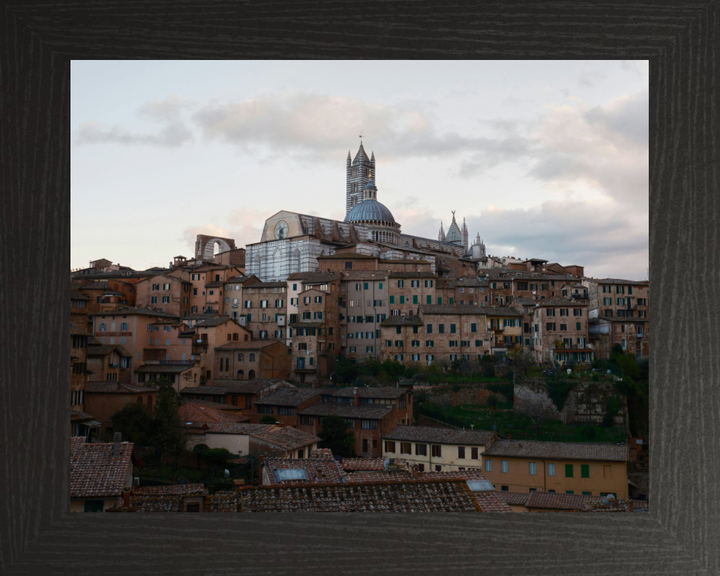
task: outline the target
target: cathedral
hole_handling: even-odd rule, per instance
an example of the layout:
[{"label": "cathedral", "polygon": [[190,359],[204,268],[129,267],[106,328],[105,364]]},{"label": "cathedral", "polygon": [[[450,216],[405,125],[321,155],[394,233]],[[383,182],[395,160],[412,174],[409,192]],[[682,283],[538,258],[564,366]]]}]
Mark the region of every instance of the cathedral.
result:
[{"label": "cathedral", "polygon": [[353,159],[349,151],[346,162],[346,195],[345,200],[346,216],[342,222],[283,210],[267,219],[259,242],[246,246],[246,273],[255,275],[263,281],[281,281],[294,272],[311,272],[319,270],[318,257],[350,252],[381,257],[387,260],[422,260],[430,262],[433,272],[447,265],[447,261],[463,261],[462,268],[481,268],[486,259],[485,246],[478,234],[470,247],[468,230],[463,218],[462,229],[456,222],[454,210],[452,214],[452,221],[446,234],[441,221],[437,240],[402,233],[400,223],[396,222],[391,211],[378,200],[375,153],[368,157],[362,143]]}]

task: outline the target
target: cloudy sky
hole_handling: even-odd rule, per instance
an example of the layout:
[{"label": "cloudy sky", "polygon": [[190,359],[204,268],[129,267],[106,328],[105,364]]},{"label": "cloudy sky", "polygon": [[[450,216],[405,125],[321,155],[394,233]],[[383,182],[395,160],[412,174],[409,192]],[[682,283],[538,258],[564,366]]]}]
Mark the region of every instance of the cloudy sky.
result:
[{"label": "cloudy sky", "polygon": [[541,258],[566,264],[581,264],[589,276],[646,279],[648,260],[648,67],[646,61],[394,61],[380,62],[74,61],[71,68],[72,184],[71,267],[86,267],[91,259],[104,258],[138,269],[167,265],[175,255],[192,256],[196,234],[208,233],[235,238],[239,247],[259,240],[265,218],[282,209],[343,220],[345,213],[345,162],[349,149],[354,157],[362,134],[366,150],[375,152],[378,199],[391,210],[405,233],[436,238],[441,220],[447,229],[453,211],[467,222],[471,238],[480,233],[491,255]]}]

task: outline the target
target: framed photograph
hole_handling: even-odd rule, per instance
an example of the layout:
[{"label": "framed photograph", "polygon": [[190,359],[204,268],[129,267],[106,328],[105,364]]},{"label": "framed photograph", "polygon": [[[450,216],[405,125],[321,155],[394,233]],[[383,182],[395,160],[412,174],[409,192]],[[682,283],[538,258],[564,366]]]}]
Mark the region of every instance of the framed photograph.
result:
[{"label": "framed photograph", "polygon": [[[269,5],[145,5],[143,11],[105,5],[4,8],[2,51],[4,228],[5,361],[3,395],[3,516],[0,564],[3,573],[222,573],[344,574],[385,572],[535,574],[711,574],[719,570],[717,506],[709,490],[718,468],[716,358],[712,351],[711,284],[715,262],[716,114],[717,4],[577,6],[453,6],[445,7],[384,5],[372,13],[357,5],[336,12],[309,5]],[[290,308],[290,294],[265,295],[280,275],[307,274],[308,252],[326,274],[347,274],[356,259],[341,247],[358,241],[387,247],[382,257],[406,264],[410,251],[446,250],[448,260],[431,274],[439,283],[443,267],[486,261],[488,309],[507,304],[488,257],[549,274],[543,254],[552,252],[562,273],[587,278],[580,266],[595,267],[597,278],[616,278],[632,267],[634,294],[619,293],[617,283],[577,282],[596,295],[597,316],[582,321],[611,330],[619,309],[646,313],[652,279],[652,348],[640,315],[620,348],[651,359],[649,427],[652,435],[649,514],[459,514],[461,506],[427,506],[433,515],[393,504],[385,514],[299,512],[284,514],[78,514],[108,508],[99,476],[82,480],[98,495],[82,502],[71,497],[70,470],[86,457],[68,442],[71,429],[112,435],[112,427],[83,416],[68,428],[68,408],[86,405],[88,389],[71,388],[83,370],[67,366],[75,341],[67,342],[68,274],[113,246],[126,243],[117,222],[139,231],[123,265],[166,272],[191,260],[225,259],[239,274],[217,279],[218,299],[231,278],[255,277],[260,284],[237,301],[239,310]],[[144,382],[172,373],[169,395],[220,379],[286,378],[266,371],[245,341],[284,340],[295,326],[296,343],[327,328],[327,312],[316,306],[332,289],[322,284],[291,297],[316,299],[296,304],[298,317],[233,318],[209,365],[196,373],[185,357],[158,352],[172,336],[161,316],[184,318],[213,309],[209,292],[195,311],[193,277],[148,278],[147,299],[160,298],[178,282],[178,312],[161,312],[175,300],[151,301],[157,317],[144,324],[149,344],[132,348],[124,318],[70,336],[94,339],[102,375],[93,392],[105,399],[124,369],[132,370],[133,405],[156,409],[165,391],[147,392]],[[413,302],[413,294],[397,294],[397,321],[390,300],[372,351],[367,330],[344,330],[338,349],[396,363],[428,361],[429,334],[415,347],[412,317],[444,313],[464,291],[443,301]],[[389,410],[342,392],[332,392],[347,421],[357,418],[354,453],[396,464],[388,455],[418,464],[443,457],[438,441],[376,432]],[[539,184],[555,186],[545,203],[546,237],[507,233],[505,222],[520,223],[531,198],[503,204],[513,193],[492,169],[504,162],[519,162]],[[536,361],[555,373],[611,354],[599,327],[595,345],[552,337],[535,343]],[[256,107],[242,110],[231,104],[232,81],[211,90],[219,74],[232,73],[232,61],[244,63],[243,74],[276,74],[267,86],[307,90],[280,100],[249,94]],[[296,419],[299,432],[313,437],[329,403],[275,403],[251,399],[256,421],[239,410],[231,425],[260,425],[261,415]],[[533,455],[504,453],[512,436],[499,419],[479,471],[493,484],[509,458],[522,458],[531,475],[550,470]],[[371,89],[354,101],[348,88],[330,105],[307,96],[323,67],[307,59],[331,59],[328,69]],[[300,387],[272,392],[294,397],[321,372],[320,354],[311,365],[313,340],[308,348],[291,347],[289,376]],[[225,162],[239,152],[255,160],[237,169],[245,178],[235,206],[227,183],[191,168]],[[152,90],[173,67],[194,78],[195,98],[157,100]],[[512,352],[515,320],[499,315],[481,346],[492,357]],[[488,109],[464,132],[475,92],[494,87],[504,109],[521,107],[515,116]],[[206,346],[220,320],[197,319],[187,354]],[[271,188],[338,188],[341,196],[266,196]],[[350,120],[353,143],[327,135],[333,111]],[[176,189],[150,194],[154,170],[172,170]],[[194,251],[168,265],[146,254],[178,248],[178,238]],[[529,89],[506,94],[496,88],[504,74],[525,77]],[[193,512],[221,499],[187,491],[182,512]],[[485,79],[463,77],[465,60],[494,62]],[[403,183],[400,169],[384,169],[380,141],[393,142],[386,159],[413,174]],[[471,176],[497,192],[493,203],[472,191]],[[476,450],[464,440],[451,445],[459,458],[473,460]],[[573,231],[600,239],[592,245],[573,247]],[[110,461],[130,459],[107,435]],[[200,138],[217,143],[213,151],[193,150],[189,143]],[[408,192],[424,185],[438,188],[438,199]],[[277,483],[296,481],[294,469],[273,472]],[[480,489],[480,481],[462,477],[468,487],[453,503]],[[540,427],[544,416],[529,404],[524,413]],[[267,447],[278,441],[255,432],[250,441]],[[92,256],[70,259],[80,243],[91,248]],[[593,196],[599,188],[617,196],[605,204]],[[214,430],[201,424],[190,431],[207,439]],[[394,337],[407,325],[409,351]],[[432,103],[443,94],[457,115]],[[252,189],[264,190],[249,206],[241,206]],[[642,247],[649,222],[650,267]],[[545,87],[555,98],[529,102]],[[342,147],[339,175],[329,160]],[[383,111],[383,88],[397,108]],[[411,282],[427,282],[416,262]],[[203,398],[183,418],[196,421]],[[183,194],[194,186],[206,190],[194,199]],[[406,92],[390,89],[404,73]],[[319,446],[301,441],[304,458]],[[273,118],[292,130],[272,132]],[[558,305],[558,316],[583,314]],[[577,399],[590,413],[591,393]],[[649,110],[649,150],[646,125],[637,119]],[[287,170],[300,166],[301,179],[295,182]],[[550,249],[552,234],[561,239],[562,249]],[[447,471],[469,474],[455,462]],[[578,464],[580,480],[592,472]],[[623,417],[621,405],[607,419]],[[217,227],[216,212],[229,215]],[[287,255],[269,246],[288,245]],[[134,175],[143,185],[129,190]],[[527,506],[504,499],[502,506]]]}]

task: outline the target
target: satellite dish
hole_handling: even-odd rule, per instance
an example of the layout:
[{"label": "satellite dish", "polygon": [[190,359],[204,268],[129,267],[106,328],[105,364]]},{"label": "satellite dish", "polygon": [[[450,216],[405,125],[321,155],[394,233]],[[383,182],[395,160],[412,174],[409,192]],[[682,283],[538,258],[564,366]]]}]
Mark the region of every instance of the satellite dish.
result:
[{"label": "satellite dish", "polygon": [[384,467],[386,471],[387,471],[390,464],[391,464],[391,460],[388,458],[384,460]]}]

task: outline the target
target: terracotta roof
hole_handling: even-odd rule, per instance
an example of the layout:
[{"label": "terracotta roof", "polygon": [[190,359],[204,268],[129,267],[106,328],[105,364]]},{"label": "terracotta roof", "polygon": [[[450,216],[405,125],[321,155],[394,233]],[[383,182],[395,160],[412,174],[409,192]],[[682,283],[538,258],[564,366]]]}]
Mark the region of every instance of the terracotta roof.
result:
[{"label": "terracotta roof", "polygon": [[70,296],[71,300],[90,300],[90,297],[81,293],[76,290],[71,290],[71,292]]},{"label": "terracotta roof", "polygon": [[215,281],[208,283],[205,284],[205,288],[215,288],[224,286],[227,282],[223,280],[217,280],[219,281]]},{"label": "terracotta roof", "polygon": [[[343,473],[337,462],[332,458],[291,459],[267,458],[264,461],[269,483],[268,485],[288,485],[311,482],[317,484],[325,483],[334,484],[343,482]],[[284,479],[282,474],[276,473],[279,470],[303,470],[307,478],[297,479]]]},{"label": "terracotta roof", "polygon": [[498,491],[497,494],[498,498],[510,505],[525,506],[530,496],[530,492],[526,493],[505,491]]},{"label": "terracotta roof", "polygon": [[609,278],[601,279],[589,278],[585,277],[584,280],[595,283],[599,284],[636,285],[645,285],[649,286],[649,281],[638,281],[619,279],[613,279]]},{"label": "terracotta roof", "polygon": [[260,282],[254,283],[245,287],[245,290],[252,290],[264,288],[286,287],[287,283],[283,281],[284,282]]},{"label": "terracotta roof", "polygon": [[181,421],[186,422],[200,423],[223,422],[241,422],[250,420],[247,416],[243,416],[192,403],[186,403],[179,407],[178,412]]},{"label": "terracotta roof", "polygon": [[101,345],[87,345],[87,356],[104,356],[117,349],[118,354],[121,356],[130,358],[133,356],[125,348],[120,345],[105,344],[107,345],[99,344]]},{"label": "terracotta roof", "polygon": [[310,328],[319,328],[325,325],[325,321],[303,321],[301,320],[296,322],[288,324],[289,326],[297,329]]},{"label": "terracotta roof", "polygon": [[137,393],[155,392],[158,391],[154,388],[130,384],[124,384],[116,382],[104,382],[88,382],[85,387],[86,392],[93,393],[122,393],[120,394]]},{"label": "terracotta roof", "polygon": [[279,343],[286,347],[285,340],[258,340],[256,341],[232,341],[215,347],[215,350],[258,350]]},{"label": "terracotta roof", "polygon": [[435,314],[450,315],[481,315],[485,316],[490,308],[473,305],[455,305],[446,304],[442,305],[419,305],[419,315],[431,315]]},{"label": "terracotta roof", "polygon": [[508,317],[510,316],[515,317],[524,316],[524,311],[518,308],[512,307],[484,307],[486,317],[487,316],[500,316]]},{"label": "terracotta roof", "polygon": [[194,325],[198,328],[202,328],[215,327],[221,325],[229,321],[238,324],[235,320],[228,316],[218,316],[199,321]]},{"label": "terracotta roof", "polygon": [[371,398],[388,399],[397,398],[407,393],[407,389],[392,387],[347,387],[339,390],[332,395],[335,397],[353,397],[355,394],[355,390],[357,390],[357,395],[361,398]]},{"label": "terracotta roof", "polygon": [[288,281],[296,280],[305,284],[322,283],[332,282],[333,281],[341,278],[341,274],[337,272],[305,272],[301,273],[293,273],[288,276]]},{"label": "terracotta roof", "polygon": [[255,394],[276,384],[281,383],[288,387],[295,387],[282,380],[264,379],[256,379],[244,381],[240,380],[222,380],[216,379],[214,386],[186,387],[180,391],[181,395],[216,395],[239,394]]},{"label": "terracotta roof", "polygon": [[71,410],[70,418],[72,422],[80,422],[94,419],[93,416],[84,412],[85,411],[72,409]]},{"label": "terracotta roof", "polygon": [[389,275],[389,271],[342,271],[343,280],[347,281],[366,280],[383,280],[387,279]]},{"label": "terracotta roof", "polygon": [[596,443],[552,442],[539,441],[498,439],[484,452],[484,456],[500,456],[534,458],[549,458],[561,460],[588,460],[611,461],[628,461],[628,448],[626,444]]},{"label": "terracotta roof", "polygon": [[137,373],[166,374],[179,374],[188,370],[190,370],[194,367],[194,363],[189,362],[186,364],[145,364],[135,369],[136,374]]},{"label": "terracotta roof", "polygon": [[549,300],[547,299],[537,301],[540,307],[553,307],[557,306],[572,307],[585,307],[589,305],[586,303],[582,303],[577,300],[573,300],[562,298],[557,298]]},{"label": "terracotta roof", "polygon": [[[92,334],[84,330],[75,327],[71,325],[70,332],[71,335],[75,335],[86,336],[92,338]],[[89,345],[91,344],[91,340],[89,339],[87,343]]]},{"label": "terracotta roof", "polygon": [[[429,272],[411,272],[413,271],[408,272],[390,271],[389,277],[394,278],[435,278],[436,274]],[[429,261],[424,263],[430,265]],[[393,262],[392,260],[388,262]]]},{"label": "terracotta roof", "polygon": [[120,454],[118,458],[113,457],[114,443],[98,443],[86,444],[84,437],[71,438],[70,469],[71,473],[70,492],[71,498],[106,497],[113,497],[120,496],[126,484],[126,477],[131,466],[132,443],[124,442],[120,443]]},{"label": "terracotta roof", "polygon": [[464,482],[460,481],[447,481],[427,482],[409,481],[401,483],[350,485],[343,484],[312,486],[301,485],[295,486],[247,487],[239,491],[239,511],[244,512],[441,512],[479,512],[479,508]]},{"label": "terracotta roof", "polygon": [[150,486],[133,488],[133,493],[136,495],[190,495],[196,494],[201,495],[208,495],[208,492],[203,483],[195,483],[193,484],[179,484],[163,486]]},{"label": "terracotta roof", "polygon": [[[495,432],[478,430],[458,430],[446,428],[440,428],[420,426],[414,426],[398,425],[390,431],[383,434],[383,438],[388,440],[425,442],[439,444],[448,444],[486,446],[492,443],[494,437],[496,436]],[[487,454],[487,448],[484,453]]]},{"label": "terracotta roof", "polygon": [[413,316],[409,316],[391,315],[380,323],[380,326],[423,326],[423,321],[421,317],[417,315]]},{"label": "terracotta roof", "polygon": [[230,411],[238,411],[242,409],[240,406],[236,406],[232,404],[224,404],[217,402],[202,400],[191,398],[184,399],[184,403],[189,404],[193,404],[198,406],[202,406],[208,408],[214,408],[215,410]]},{"label": "terracotta roof", "polygon": [[498,492],[486,491],[488,492],[475,492],[473,494],[482,512],[497,513],[512,513],[513,511],[508,504],[498,497]]},{"label": "terracotta roof", "polygon": [[142,315],[169,318],[180,319],[180,317],[174,314],[168,313],[161,310],[148,308],[138,308],[119,306],[115,310],[95,313],[91,316],[98,317],[113,316]]},{"label": "terracotta roof", "polygon": [[384,462],[385,459],[381,458],[344,458],[341,463],[342,470],[351,471],[382,471],[385,469]]},{"label": "terracotta roof", "polygon": [[381,419],[392,411],[392,407],[388,405],[378,404],[362,404],[358,406],[354,406],[349,403],[339,403],[330,402],[326,403],[319,403],[302,409],[298,411],[298,415],[321,416],[336,415],[344,418]]},{"label": "terracotta roof", "polygon": [[283,388],[274,391],[263,397],[256,400],[255,405],[268,405],[289,406],[294,407],[317,396],[319,397],[324,388]]},{"label": "terracotta roof", "polygon": [[208,425],[207,433],[213,433],[236,434],[248,435],[286,450],[291,450],[301,448],[320,441],[318,437],[299,430],[295,428],[272,425],[233,423],[217,423]]},{"label": "terracotta roof", "polygon": [[542,492],[537,491],[529,494],[525,507],[530,508],[551,509],[558,510],[584,510],[587,496],[571,494]]}]

